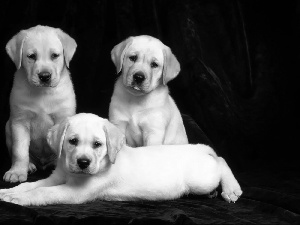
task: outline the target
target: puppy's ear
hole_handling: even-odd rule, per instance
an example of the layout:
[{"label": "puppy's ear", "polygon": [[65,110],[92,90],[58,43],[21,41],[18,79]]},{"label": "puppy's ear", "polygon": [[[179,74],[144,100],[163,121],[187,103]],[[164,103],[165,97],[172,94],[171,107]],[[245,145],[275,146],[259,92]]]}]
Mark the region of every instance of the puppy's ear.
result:
[{"label": "puppy's ear", "polygon": [[127,50],[132,43],[133,41],[133,37],[130,37],[128,38],[114,47],[111,52],[111,58],[115,66],[116,66],[117,72],[118,74],[121,71],[125,54],[126,54]]},{"label": "puppy's ear", "polygon": [[67,68],[69,68],[69,64],[76,50],[77,46],[76,41],[71,37],[60,29],[58,28],[57,27],[56,32],[63,46],[64,54],[64,58]]},{"label": "puppy's ear", "polygon": [[6,48],[7,53],[12,60],[15,64],[17,69],[20,69],[21,65],[22,57],[22,51],[24,42],[27,36],[27,31],[25,30],[21,30],[19,33],[12,37],[12,39],[7,43]]},{"label": "puppy's ear", "polygon": [[108,121],[105,124],[104,129],[103,127],[106,137],[106,142],[108,155],[111,162],[112,163],[114,164],[116,159],[117,154],[122,148],[125,143],[125,136],[121,131],[121,130],[114,125]]},{"label": "puppy's ear", "polygon": [[168,82],[176,77],[180,71],[180,65],[174,54],[171,52],[170,48],[166,46],[165,50],[164,48],[163,51],[164,58],[163,71],[163,83],[165,86]]},{"label": "puppy's ear", "polygon": [[59,159],[63,146],[64,138],[65,140],[65,135],[69,125],[69,121],[70,120],[66,119],[59,124],[54,125],[52,128],[50,128],[47,134],[47,141],[49,145],[56,153]]}]

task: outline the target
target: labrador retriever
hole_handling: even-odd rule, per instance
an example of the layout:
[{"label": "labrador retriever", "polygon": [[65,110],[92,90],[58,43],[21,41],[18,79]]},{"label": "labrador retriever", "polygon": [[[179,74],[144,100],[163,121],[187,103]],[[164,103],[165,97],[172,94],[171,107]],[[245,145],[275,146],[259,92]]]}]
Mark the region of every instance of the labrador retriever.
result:
[{"label": "labrador retriever", "polygon": [[46,26],[42,26],[38,25],[27,30],[23,30],[18,33],[7,43],[6,48],[7,53],[15,64],[17,69],[14,76],[14,80],[12,90],[10,96],[10,117],[6,125],[6,141],[9,152],[11,156],[12,164],[11,168],[6,172],[3,178],[8,182],[22,182],[27,180],[27,173],[35,171],[37,167],[43,169],[54,163],[56,157],[47,145],[46,136],[47,132],[54,124],[59,123],[66,117],[74,115],[76,106],[75,95],[68,68],[77,46],[75,40],[61,30]]},{"label": "labrador retriever", "polygon": [[23,183],[13,188],[0,190],[0,200],[25,205],[70,204],[77,204],[92,201],[97,199],[118,201],[155,200],[162,200],[175,199],[185,194],[191,193],[198,194],[208,194],[221,184],[222,188],[222,196],[228,203],[237,201],[242,192],[238,183],[224,159],[218,157],[210,147],[202,144],[192,145],[164,145],[133,148],[126,145],[124,134],[115,126],[107,120],[92,114],[81,113],[69,118],[49,130],[48,141],[53,150],[57,151],[58,159],[57,166],[51,176],[45,179],[30,183]]},{"label": "labrador retriever", "polygon": [[176,58],[169,48],[159,40],[150,36],[142,35],[143,36],[130,37],[113,48],[111,52],[111,58],[117,69],[117,73],[122,73],[116,82],[109,109],[109,120],[123,131],[126,136],[127,144],[133,147],[166,144],[187,144],[188,141],[181,115],[173,99],[169,94],[167,83],[176,77],[180,70],[180,65]]}]

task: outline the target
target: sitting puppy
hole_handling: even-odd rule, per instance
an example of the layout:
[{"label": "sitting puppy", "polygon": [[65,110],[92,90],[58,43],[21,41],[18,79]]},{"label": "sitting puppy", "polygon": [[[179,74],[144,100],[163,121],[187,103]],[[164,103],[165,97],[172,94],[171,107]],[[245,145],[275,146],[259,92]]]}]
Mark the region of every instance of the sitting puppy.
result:
[{"label": "sitting puppy", "polygon": [[207,194],[214,190],[220,183],[223,191],[222,196],[228,202],[235,202],[242,193],[239,185],[223,158],[216,156],[215,152],[209,147],[204,145],[166,145],[132,148],[125,145],[125,137],[121,131],[107,120],[92,114],[78,114],[49,129],[48,140],[51,147],[56,150],[59,157],[56,168],[49,178],[30,183],[23,183],[13,188],[0,190],[0,199],[5,201],[23,205],[72,204],[78,204],[98,199],[118,201],[126,200],[159,200],[174,199],[189,193],[200,194]]},{"label": "sitting puppy", "polygon": [[66,117],[74,115],[76,105],[73,87],[68,70],[69,63],[72,58],[76,48],[76,42],[68,35],[59,29],[55,29],[47,26],[37,26],[26,30],[22,30],[7,43],[6,49],[8,54],[15,64],[17,68],[14,77],[13,87],[10,96],[10,117],[6,125],[6,142],[12,161],[12,165],[9,171],[4,174],[4,180],[10,182],[22,182],[27,180],[27,173],[36,171],[36,167],[44,169],[55,161],[56,156],[49,148],[47,144],[46,137],[47,132],[54,124],[59,123]]},{"label": "sitting puppy", "polygon": [[109,112],[109,120],[125,133],[127,144],[133,147],[166,144],[187,144],[188,141],[181,115],[174,101],[169,94],[167,83],[171,80],[175,78],[180,71],[180,65],[176,58],[172,53],[169,47],[166,46],[159,40],[150,36],[144,36],[130,37],[113,48],[111,52],[111,57],[116,67],[117,72],[121,74],[116,83],[110,105]]}]

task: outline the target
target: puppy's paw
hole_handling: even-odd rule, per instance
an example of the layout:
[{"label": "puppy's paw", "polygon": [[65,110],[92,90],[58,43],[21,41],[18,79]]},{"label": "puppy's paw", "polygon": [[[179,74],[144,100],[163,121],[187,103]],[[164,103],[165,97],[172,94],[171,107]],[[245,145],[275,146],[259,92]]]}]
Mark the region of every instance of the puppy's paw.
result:
[{"label": "puppy's paw", "polygon": [[2,199],[3,201],[12,203],[24,206],[29,205],[30,205],[30,199],[25,196],[24,196],[21,194],[6,194],[8,195],[4,195]]},{"label": "puppy's paw", "polygon": [[33,183],[28,182],[24,182],[24,183],[18,185],[14,187],[6,189],[0,189],[0,200],[2,200],[5,195],[10,195],[23,193],[28,191],[34,189]]},{"label": "puppy's paw", "polygon": [[240,186],[235,178],[233,179],[231,179],[222,183],[222,191],[221,195],[224,199],[226,201],[229,203],[231,202],[235,203],[242,194],[243,193],[240,187]]},{"label": "puppy's paw", "polygon": [[29,162],[28,169],[28,173],[30,174],[34,174],[32,173],[36,172],[37,168],[36,167],[33,163]]},{"label": "puppy's paw", "polygon": [[18,182],[23,182],[27,180],[27,167],[26,169],[20,168],[22,169],[15,168],[11,168],[10,170],[5,173],[4,178],[3,176],[4,181],[13,183]]},{"label": "puppy's paw", "polygon": [[0,189],[0,200],[4,199],[3,198],[3,196],[5,196],[8,192],[9,194],[9,189]]}]

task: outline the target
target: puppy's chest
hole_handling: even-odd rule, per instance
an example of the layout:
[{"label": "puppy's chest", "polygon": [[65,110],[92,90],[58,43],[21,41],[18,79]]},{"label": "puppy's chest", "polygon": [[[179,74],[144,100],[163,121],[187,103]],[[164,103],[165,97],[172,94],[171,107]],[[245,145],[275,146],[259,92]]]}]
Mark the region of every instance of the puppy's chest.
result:
[{"label": "puppy's chest", "polygon": [[27,111],[36,114],[52,114],[56,112],[61,108],[62,108],[64,102],[63,101],[59,95],[50,93],[46,95],[17,95],[13,97],[18,99],[15,100],[17,101],[12,101],[12,104],[17,106],[17,109],[18,107],[20,111]]},{"label": "puppy's chest", "polygon": [[25,98],[22,102],[21,100],[18,105],[17,103],[14,111],[18,112],[13,114],[18,116],[18,114],[26,120],[30,122],[30,131],[32,140],[36,140],[42,138],[44,139],[49,128],[53,126],[56,118],[56,113],[58,110],[58,104],[52,99],[48,97],[33,97],[29,99]]},{"label": "puppy's chest", "polygon": [[54,120],[53,116],[43,113],[38,113],[40,114],[35,113],[31,113],[30,118],[30,122],[31,138],[33,139],[37,138],[41,136],[43,137],[46,136],[46,131],[47,133],[48,129],[54,125]]},{"label": "puppy's chest", "polygon": [[41,98],[33,108],[34,109],[35,109],[38,114],[43,113],[49,115],[54,113],[58,111],[59,111],[60,108],[62,108],[62,106],[61,102],[54,98],[54,99],[48,96],[47,97]]}]

